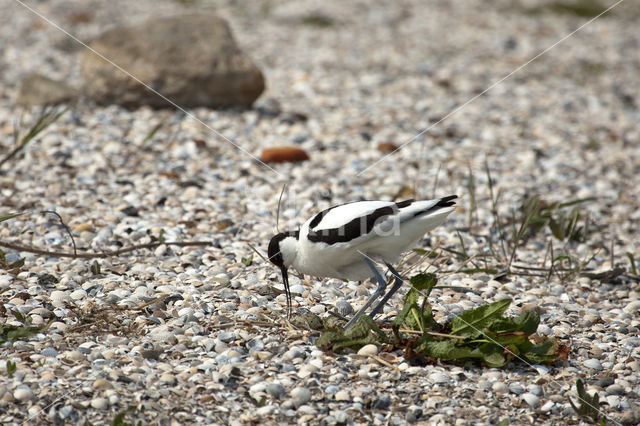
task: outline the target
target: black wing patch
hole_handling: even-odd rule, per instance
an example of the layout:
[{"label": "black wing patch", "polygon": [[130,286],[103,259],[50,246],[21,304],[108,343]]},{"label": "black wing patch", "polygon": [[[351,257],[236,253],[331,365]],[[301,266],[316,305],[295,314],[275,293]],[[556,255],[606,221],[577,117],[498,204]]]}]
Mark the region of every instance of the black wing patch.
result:
[{"label": "black wing patch", "polygon": [[310,230],[306,238],[313,242],[322,242],[330,245],[338,243],[348,242],[370,232],[373,228],[378,220],[397,213],[398,209],[396,205],[392,205],[379,208],[375,210],[368,215],[356,218],[338,228],[325,229],[316,231],[311,230],[312,227],[317,226],[322,218],[320,215],[329,211],[327,210],[321,212],[310,222]]}]

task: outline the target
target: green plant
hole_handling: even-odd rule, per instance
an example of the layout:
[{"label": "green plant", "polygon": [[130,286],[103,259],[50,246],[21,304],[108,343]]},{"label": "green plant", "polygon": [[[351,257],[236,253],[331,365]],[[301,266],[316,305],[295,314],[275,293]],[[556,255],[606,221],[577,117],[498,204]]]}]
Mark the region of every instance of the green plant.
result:
[{"label": "green plant", "polygon": [[575,412],[580,416],[588,416],[595,422],[600,421],[601,426],[605,424],[604,416],[601,416],[600,407],[599,396],[597,392],[590,396],[586,391],[583,383],[581,379],[577,379],[576,384],[577,393],[578,393],[579,404],[577,407],[569,396],[568,399]]},{"label": "green plant", "polygon": [[10,341],[28,338],[46,330],[49,327],[50,323],[43,326],[29,326],[29,319],[24,317],[20,312],[16,310],[11,311],[14,317],[22,324],[18,326],[5,324],[0,325],[0,344]]},{"label": "green plant", "polygon": [[321,27],[323,28],[330,27],[334,24],[334,20],[330,16],[320,13],[312,13],[302,18],[301,21],[303,24],[311,26]]},{"label": "green plant", "polygon": [[523,218],[522,223],[526,225],[522,237],[525,238],[531,238],[547,226],[554,237],[559,240],[580,241],[589,233],[588,225],[588,220],[580,208],[580,205],[586,202],[595,200],[594,197],[573,200],[561,203],[548,203],[541,199],[540,195],[534,195],[524,201],[520,208]]},{"label": "green plant", "polygon": [[[111,426],[131,426],[131,423],[128,423],[124,420],[127,415],[134,414],[136,410],[135,406],[129,406],[129,407],[122,411],[117,414],[116,415],[111,422]],[[142,425],[142,421],[138,421],[137,425],[141,426]]]},{"label": "green plant", "polygon": [[566,347],[557,343],[554,339],[535,340],[533,336],[541,320],[536,312],[527,312],[515,317],[507,317],[503,315],[511,303],[511,299],[506,299],[465,311],[460,315],[443,324],[436,322],[427,299],[433,289],[441,287],[436,286],[437,280],[434,274],[420,274],[409,279],[412,287],[405,297],[403,308],[392,322],[393,340],[368,317],[364,316],[353,326],[345,330],[340,327],[327,328],[317,340],[316,345],[324,350],[338,352],[347,348],[356,349],[368,343],[380,342],[392,344],[395,348],[405,348],[405,357],[409,360],[418,358],[433,359],[448,362],[463,362],[469,360],[476,360],[490,367],[503,367],[514,359],[534,364],[549,364],[566,356]]},{"label": "green plant", "polygon": [[23,123],[16,127],[13,137],[15,148],[0,160],[0,168],[7,162],[15,156],[42,132],[59,119],[70,107],[54,106],[44,106],[41,110],[35,121],[25,135],[21,135],[20,127],[23,127]]},{"label": "green plant", "polygon": [[10,360],[7,360],[6,365],[7,375],[11,378],[15,372],[17,367],[16,363]]}]

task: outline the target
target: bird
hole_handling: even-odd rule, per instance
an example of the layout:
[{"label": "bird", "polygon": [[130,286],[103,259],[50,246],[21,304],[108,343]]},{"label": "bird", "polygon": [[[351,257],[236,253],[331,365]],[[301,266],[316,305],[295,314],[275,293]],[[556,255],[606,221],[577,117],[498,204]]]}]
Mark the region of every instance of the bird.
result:
[{"label": "bird", "polygon": [[456,194],[441,198],[416,201],[412,199],[399,202],[387,201],[358,201],[337,205],[324,210],[311,217],[296,231],[281,232],[272,237],[268,246],[268,260],[280,269],[287,300],[287,312],[290,317],[292,304],[288,278],[288,269],[292,268],[300,273],[321,278],[335,278],[356,281],[374,278],[378,286],[365,304],[346,325],[345,329],[356,323],[358,319],[384,292],[388,284],[375,265],[375,261],[384,263],[395,278],[395,282],[388,292],[368,315],[372,318],[381,311],[385,304],[402,285],[403,279],[393,267],[403,253],[414,247],[425,234],[443,223],[451,212],[455,211]]}]

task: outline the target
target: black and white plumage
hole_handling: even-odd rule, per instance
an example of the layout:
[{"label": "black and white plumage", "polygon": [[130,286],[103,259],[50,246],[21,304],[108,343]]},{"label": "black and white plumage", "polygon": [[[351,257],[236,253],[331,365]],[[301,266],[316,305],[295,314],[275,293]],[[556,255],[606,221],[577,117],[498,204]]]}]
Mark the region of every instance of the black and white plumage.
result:
[{"label": "black and white plumage", "polygon": [[371,316],[380,311],[386,302],[400,286],[403,281],[391,265],[397,261],[402,253],[413,247],[426,233],[443,223],[449,214],[455,210],[455,194],[439,199],[418,201],[410,200],[400,202],[376,201],[360,201],[334,206],[317,214],[305,222],[298,231],[279,233],[271,239],[268,249],[269,260],[281,269],[289,311],[291,306],[291,295],[289,289],[287,269],[291,267],[301,273],[319,277],[328,277],[360,281],[374,276],[378,282],[378,288],[365,305],[346,326],[351,325],[384,291],[387,284],[371,261],[383,261],[396,277],[396,282],[391,290],[373,310]]}]

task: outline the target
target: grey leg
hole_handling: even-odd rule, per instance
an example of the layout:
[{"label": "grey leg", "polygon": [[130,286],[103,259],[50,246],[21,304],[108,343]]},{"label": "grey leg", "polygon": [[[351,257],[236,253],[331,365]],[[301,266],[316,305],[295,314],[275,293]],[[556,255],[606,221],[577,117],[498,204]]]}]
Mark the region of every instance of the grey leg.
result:
[{"label": "grey leg", "polygon": [[358,318],[366,311],[373,302],[383,294],[386,288],[387,283],[375,266],[371,260],[367,256],[363,256],[365,261],[373,272],[374,277],[378,284],[378,287],[365,304],[354,316],[345,326],[345,329],[348,328],[357,322]]},{"label": "grey leg", "polygon": [[372,318],[380,312],[388,301],[397,291],[401,286],[403,284],[403,280],[399,274],[390,264],[386,263],[386,265],[389,269],[391,273],[395,276],[395,281],[393,286],[377,305],[375,307],[369,315]]}]

